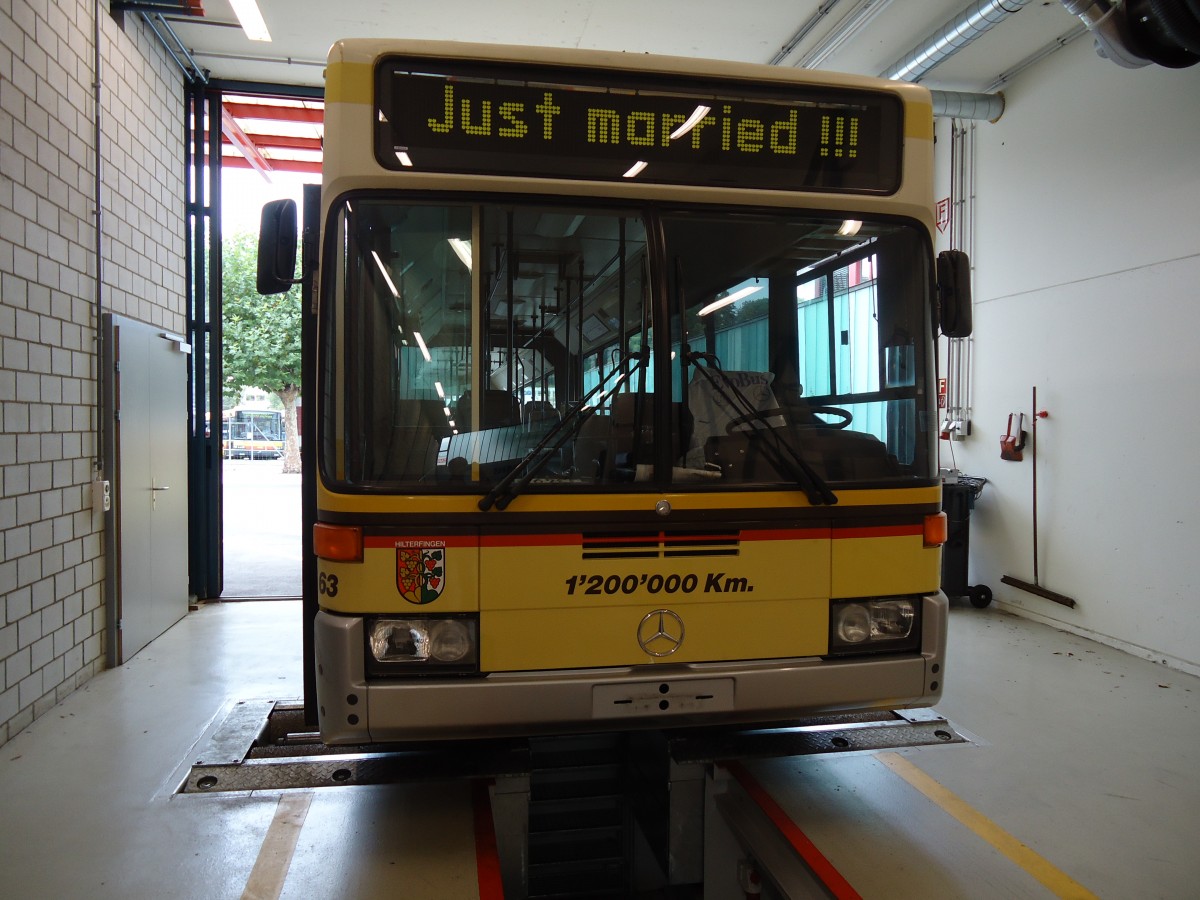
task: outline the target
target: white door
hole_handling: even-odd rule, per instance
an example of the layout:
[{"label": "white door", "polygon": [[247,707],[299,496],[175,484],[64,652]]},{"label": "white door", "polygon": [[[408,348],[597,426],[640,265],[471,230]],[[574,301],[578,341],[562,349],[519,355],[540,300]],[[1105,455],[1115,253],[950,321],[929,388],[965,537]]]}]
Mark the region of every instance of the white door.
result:
[{"label": "white door", "polygon": [[187,424],[186,348],[178,337],[146,324],[111,315],[110,345],[113,370],[116,568],[115,631],[110,633],[115,664],[123,663],[185,615],[188,609]]}]

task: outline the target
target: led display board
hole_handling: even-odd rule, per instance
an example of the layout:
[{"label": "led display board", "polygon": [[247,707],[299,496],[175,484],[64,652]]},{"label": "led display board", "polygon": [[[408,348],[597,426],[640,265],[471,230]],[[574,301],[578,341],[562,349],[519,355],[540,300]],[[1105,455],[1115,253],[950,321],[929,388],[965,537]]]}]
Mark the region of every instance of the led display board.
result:
[{"label": "led display board", "polygon": [[381,165],[395,170],[641,182],[825,192],[887,194],[900,187],[903,106],[898,97],[887,92],[810,85],[752,83],[599,71],[390,59],[383,62],[376,71],[376,154]]}]

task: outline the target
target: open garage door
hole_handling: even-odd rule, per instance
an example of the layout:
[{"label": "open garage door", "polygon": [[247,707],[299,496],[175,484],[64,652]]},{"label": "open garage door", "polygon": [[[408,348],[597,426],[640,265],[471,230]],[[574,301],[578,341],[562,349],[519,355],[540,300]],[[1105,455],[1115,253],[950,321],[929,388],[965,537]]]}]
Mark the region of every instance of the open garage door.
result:
[{"label": "open garage door", "polygon": [[[232,422],[229,379],[243,380],[245,372],[222,364],[228,345],[237,335],[225,333],[222,314],[228,290],[223,272],[236,249],[231,242],[257,231],[257,211],[266,199],[299,195],[301,181],[319,182],[324,110],[321,90],[211,82],[191,84],[187,93],[188,149],[188,253],[189,341],[196,348],[189,371],[189,572],[190,590],[197,598],[299,596],[301,573],[299,471],[284,474],[284,415],[277,430],[261,426],[268,416],[252,416]],[[279,384],[251,384],[257,404],[266,410],[284,405],[271,399]],[[233,450],[234,428],[249,449]],[[293,401],[303,404],[297,388]],[[298,320],[294,340],[299,348]]]}]

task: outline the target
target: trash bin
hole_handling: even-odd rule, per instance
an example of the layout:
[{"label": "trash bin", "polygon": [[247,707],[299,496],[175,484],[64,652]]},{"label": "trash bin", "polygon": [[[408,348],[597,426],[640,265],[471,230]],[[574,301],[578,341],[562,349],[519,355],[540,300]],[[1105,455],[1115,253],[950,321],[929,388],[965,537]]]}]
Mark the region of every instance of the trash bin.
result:
[{"label": "trash bin", "polygon": [[943,484],[942,510],[947,514],[947,543],[943,546],[942,565],[942,589],[948,596],[959,597],[966,596],[975,608],[984,608],[992,601],[992,591],[987,585],[968,585],[969,520],[976,501],[986,483],[986,478],[959,475],[956,481],[948,481]]}]

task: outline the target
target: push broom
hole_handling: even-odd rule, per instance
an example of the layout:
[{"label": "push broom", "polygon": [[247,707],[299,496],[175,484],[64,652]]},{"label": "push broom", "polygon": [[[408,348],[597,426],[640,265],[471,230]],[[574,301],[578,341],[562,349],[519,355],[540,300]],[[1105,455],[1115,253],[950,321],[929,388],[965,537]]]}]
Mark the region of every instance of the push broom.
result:
[{"label": "push broom", "polygon": [[1043,587],[1039,585],[1038,530],[1037,463],[1037,419],[1046,417],[1047,413],[1037,409],[1037,387],[1033,386],[1033,404],[1031,448],[1032,464],[1032,524],[1033,546],[1033,583],[1027,582],[1008,575],[1002,576],[1001,582],[1072,608],[1076,607],[1076,600]]}]

